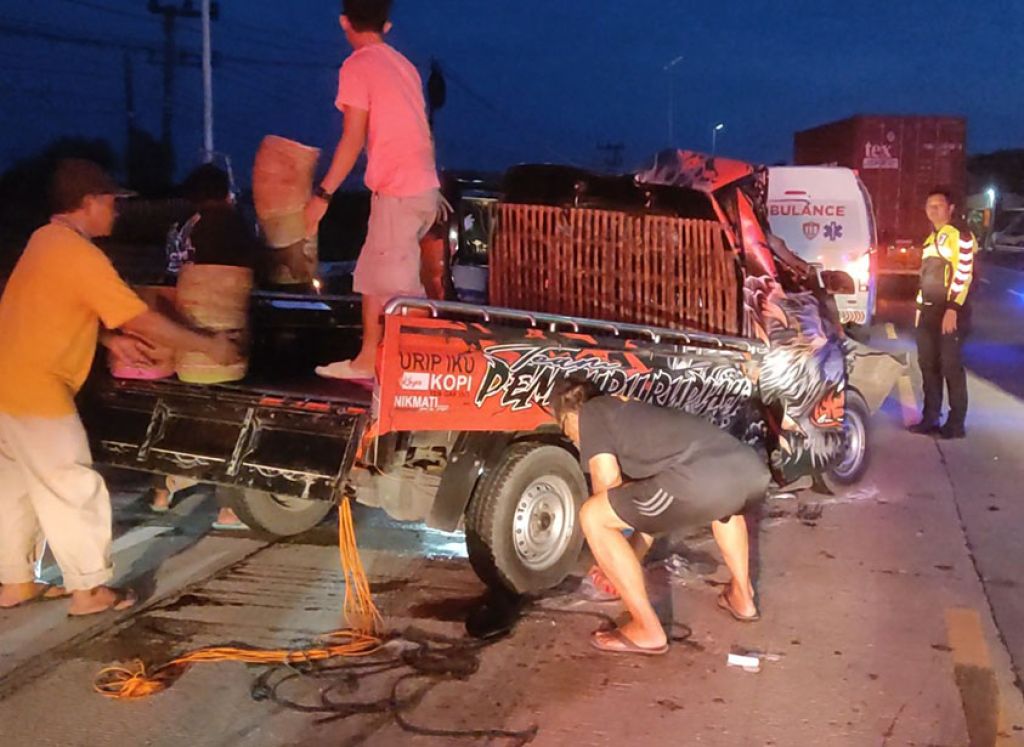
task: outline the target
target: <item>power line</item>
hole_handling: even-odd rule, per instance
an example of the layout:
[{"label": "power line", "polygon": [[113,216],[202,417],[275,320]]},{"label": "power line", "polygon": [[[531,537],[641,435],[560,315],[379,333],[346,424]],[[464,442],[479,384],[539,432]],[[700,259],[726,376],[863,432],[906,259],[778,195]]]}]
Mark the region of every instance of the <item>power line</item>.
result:
[{"label": "power line", "polygon": [[151,25],[151,18],[147,15],[122,9],[112,7],[89,0],[61,0],[70,4],[95,10],[122,17],[128,18]]},{"label": "power line", "polygon": [[325,38],[316,38],[303,36],[288,32],[287,39],[294,44],[288,45],[281,42],[282,34],[277,31],[235,20],[222,18],[223,27],[227,30],[236,28],[249,31],[254,34],[267,37],[267,42],[254,36],[234,36],[229,38],[235,39],[239,38],[246,39],[252,43],[268,46],[291,52],[295,50],[295,43],[316,47],[339,47],[339,39],[330,40]]},{"label": "power line", "polygon": [[236,63],[270,67],[280,67],[302,69],[318,69],[324,71],[336,71],[341,62],[294,60],[243,56],[224,54],[220,59],[227,63]]},{"label": "power line", "polygon": [[[97,48],[108,50],[122,50],[154,53],[163,49],[159,45],[131,40],[104,38],[63,31],[55,31],[25,24],[16,24],[0,21],[0,35],[36,38],[59,43]],[[306,69],[336,70],[339,63],[323,61],[280,59],[223,54],[217,57],[220,62],[272,67],[288,67]],[[188,54],[197,55],[197,50],[182,50]]]},{"label": "power line", "polygon": [[295,51],[294,45],[288,45],[275,41],[260,39],[256,37],[243,34],[233,33],[232,28],[229,24],[221,27],[223,33],[219,35],[218,39],[235,44],[239,44],[258,48],[261,50],[273,50],[290,53]]},{"label": "power line", "polygon": [[[447,78],[451,80],[479,103],[483,105],[491,114],[496,115],[497,120],[507,127],[509,131],[514,131],[521,136],[523,127],[534,128],[532,124],[524,121],[493,103],[486,97],[476,91],[457,75],[446,69],[445,74]],[[539,145],[552,156],[568,164],[575,164],[576,160],[569,157],[553,146],[545,139],[542,139],[535,133],[533,137],[535,144]],[[515,124],[518,119],[518,126]]]},{"label": "power line", "polygon": [[55,88],[51,85],[33,86],[5,81],[0,81],[0,85],[3,89],[17,91],[31,96],[44,97],[54,96],[71,97],[79,96],[91,101],[120,103],[120,99],[96,95],[92,92],[86,92],[80,89],[63,87]]},{"label": "power line", "polygon": [[[472,98],[484,106],[487,111],[494,115],[496,120],[506,127],[509,132],[514,132],[521,137],[524,130],[533,131],[532,140],[546,151],[548,155],[569,164],[579,165],[578,160],[569,157],[551,144],[548,140],[537,132],[537,126],[536,122],[530,122],[496,104],[478,91],[458,75],[452,72],[449,66],[445,66],[443,70],[445,77],[453,82]],[[415,51],[407,54],[414,62],[418,68],[424,68],[423,61],[423,56]],[[403,38],[403,46],[410,46],[407,41]]]},{"label": "power line", "polygon": [[[337,20],[339,15],[332,13],[333,29],[338,32],[336,37],[325,37],[296,34],[289,30],[286,35],[287,39],[301,44],[305,43],[315,46],[336,44],[340,42],[342,33]],[[280,39],[282,35],[276,30],[238,20],[226,20],[226,24],[237,26],[259,34],[268,35],[275,39]],[[273,0],[275,8],[280,7],[279,0]],[[252,1],[248,0],[247,5]]]},{"label": "power line", "polygon": [[[232,22],[227,26],[235,26],[253,31],[260,34],[265,34],[271,38],[264,40],[252,36],[234,35],[226,38],[232,41],[287,52],[293,52],[295,47],[280,43],[280,35],[269,29],[264,29],[254,25]],[[70,4],[128,18],[152,27],[152,17],[143,14],[112,7],[89,0],[60,0]],[[305,61],[296,61],[299,66],[316,66],[320,63],[312,63]],[[284,65],[291,64],[292,60],[275,60],[274,63]],[[244,58],[236,61],[254,64],[254,58]],[[181,20],[196,20],[186,16],[181,16]],[[325,40],[316,43],[328,44]],[[289,34],[289,38],[297,39]],[[333,63],[323,63],[327,65]]]},{"label": "power line", "polygon": [[74,76],[92,78],[106,78],[121,77],[121,73],[109,70],[89,71],[73,68],[59,69],[12,65],[0,60],[0,69],[13,72],[26,72],[35,74],[60,75]]},{"label": "power line", "polygon": [[[253,81],[240,72],[224,69],[219,71],[220,78],[230,84],[240,86],[260,95],[290,106],[300,106],[308,104],[308,100],[300,97],[295,94],[288,94],[273,88],[265,87]],[[226,86],[220,90],[233,90]]]},{"label": "power line", "polygon": [[158,50],[158,45],[126,40],[117,41],[107,38],[103,38],[65,32],[60,32],[26,24],[13,24],[0,21],[0,34],[9,36],[28,37],[61,43],[98,48],[109,50],[115,49],[141,52]]}]

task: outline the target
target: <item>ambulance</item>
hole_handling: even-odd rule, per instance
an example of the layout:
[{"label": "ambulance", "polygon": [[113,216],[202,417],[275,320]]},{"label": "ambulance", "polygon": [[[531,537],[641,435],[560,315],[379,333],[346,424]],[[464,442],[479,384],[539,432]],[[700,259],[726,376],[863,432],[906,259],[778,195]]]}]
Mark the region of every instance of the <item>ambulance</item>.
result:
[{"label": "ambulance", "polygon": [[871,200],[866,188],[854,170],[840,167],[800,166],[769,167],[768,221],[771,231],[786,244],[790,250],[801,258],[826,270],[841,271],[849,276],[853,292],[836,294],[841,323],[847,325],[871,325],[875,304],[877,276],[876,256],[873,250],[877,244],[875,222]]}]

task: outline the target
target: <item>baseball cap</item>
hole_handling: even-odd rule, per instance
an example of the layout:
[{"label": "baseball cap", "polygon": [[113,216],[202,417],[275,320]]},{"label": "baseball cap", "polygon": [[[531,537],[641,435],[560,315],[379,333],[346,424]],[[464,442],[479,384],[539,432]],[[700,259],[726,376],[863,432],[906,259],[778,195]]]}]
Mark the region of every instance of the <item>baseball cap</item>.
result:
[{"label": "baseball cap", "polygon": [[90,195],[113,195],[119,197],[133,196],[135,193],[119,186],[103,169],[100,165],[90,160],[78,158],[61,159],[57,164],[52,178],[50,194],[54,212],[69,212],[80,208],[84,198]]}]

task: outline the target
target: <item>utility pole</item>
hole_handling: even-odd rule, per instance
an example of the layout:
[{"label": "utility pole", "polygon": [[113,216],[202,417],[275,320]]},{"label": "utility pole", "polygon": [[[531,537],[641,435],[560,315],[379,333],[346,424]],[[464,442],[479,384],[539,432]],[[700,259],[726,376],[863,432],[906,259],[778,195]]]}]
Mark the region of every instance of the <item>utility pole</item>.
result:
[{"label": "utility pole", "polygon": [[210,163],[213,158],[214,148],[213,125],[213,94],[212,71],[211,28],[211,0],[202,0],[202,58],[204,105],[203,111],[204,143],[203,159],[205,163]]},{"label": "utility pole", "polygon": [[131,54],[127,49],[123,54],[124,92],[125,97],[126,131],[127,135],[126,146],[130,147],[132,132],[135,126],[135,105],[133,75],[133,68]]},{"label": "utility pole", "polygon": [[136,115],[134,89],[133,62],[130,50],[124,50],[123,55],[123,65],[125,108],[125,144],[124,148],[125,178],[129,184],[135,184],[134,166],[135,162],[134,155],[136,136]]},{"label": "utility pole", "polygon": [[190,1],[181,7],[162,3],[157,0],[149,0],[147,8],[150,13],[161,16],[164,39],[163,58],[163,91],[161,140],[166,150],[170,153],[172,142],[175,73],[177,64],[176,41],[176,21],[179,16],[193,15]]},{"label": "utility pole", "polygon": [[[147,7],[150,13],[161,16],[164,36],[163,72],[162,141],[167,151],[171,152],[173,137],[173,126],[175,71],[179,63],[176,39],[176,23],[178,18],[204,19],[204,50],[203,57],[204,79],[204,93],[206,88],[208,67],[212,66],[212,53],[210,53],[211,64],[207,65],[208,45],[208,23],[206,19],[217,19],[219,15],[219,3],[202,0],[202,8],[196,8],[192,0],[181,0],[180,4],[159,2],[161,0],[149,0]],[[203,120],[210,119],[212,125],[212,74],[210,80],[210,96],[209,113]],[[205,150],[212,150],[212,146],[204,139]]]}]

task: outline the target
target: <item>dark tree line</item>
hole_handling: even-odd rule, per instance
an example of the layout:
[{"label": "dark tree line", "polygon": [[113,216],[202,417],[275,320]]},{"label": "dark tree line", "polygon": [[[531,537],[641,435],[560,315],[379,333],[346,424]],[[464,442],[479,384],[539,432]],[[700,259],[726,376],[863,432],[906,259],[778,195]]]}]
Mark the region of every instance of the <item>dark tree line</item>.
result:
[{"label": "dark tree line", "polygon": [[968,160],[968,170],[970,182],[970,191],[975,194],[993,185],[1001,193],[1011,192],[1024,195],[1024,149],[1009,149],[971,156]]}]

